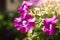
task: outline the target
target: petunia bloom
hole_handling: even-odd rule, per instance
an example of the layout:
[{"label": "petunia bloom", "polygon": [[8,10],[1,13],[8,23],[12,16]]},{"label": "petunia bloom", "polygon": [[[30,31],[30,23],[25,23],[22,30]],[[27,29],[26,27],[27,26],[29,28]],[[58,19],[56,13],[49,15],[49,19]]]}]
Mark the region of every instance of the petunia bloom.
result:
[{"label": "petunia bloom", "polygon": [[[18,30],[22,33],[24,34],[29,31],[33,29],[35,25],[35,20],[33,16],[29,14],[26,14],[25,16],[17,18],[15,18],[14,23],[14,25],[16,28]],[[21,14],[21,16],[22,16],[22,15]]]},{"label": "petunia bloom", "polygon": [[46,2],[48,0],[30,0],[30,2],[31,2],[33,6],[40,6],[41,4]]},{"label": "petunia bloom", "polygon": [[26,13],[30,10],[30,6],[33,4],[27,1],[23,1],[22,5],[18,8],[18,12],[21,13]]},{"label": "petunia bloom", "polygon": [[53,36],[55,34],[56,28],[56,23],[58,20],[58,18],[56,16],[52,18],[48,18],[44,19],[44,26],[43,30],[48,37],[51,36]]}]

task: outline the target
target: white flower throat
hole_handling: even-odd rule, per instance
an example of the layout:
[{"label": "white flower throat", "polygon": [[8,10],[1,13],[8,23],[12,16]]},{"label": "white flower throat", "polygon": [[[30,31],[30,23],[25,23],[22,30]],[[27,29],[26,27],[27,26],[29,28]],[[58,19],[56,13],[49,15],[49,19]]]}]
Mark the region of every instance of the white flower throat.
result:
[{"label": "white flower throat", "polygon": [[52,29],[52,24],[50,24],[50,29]]},{"label": "white flower throat", "polygon": [[27,21],[23,20],[25,21],[22,21],[22,23],[25,27],[27,25]]},{"label": "white flower throat", "polygon": [[27,9],[26,8],[26,5],[25,4],[23,10]]}]

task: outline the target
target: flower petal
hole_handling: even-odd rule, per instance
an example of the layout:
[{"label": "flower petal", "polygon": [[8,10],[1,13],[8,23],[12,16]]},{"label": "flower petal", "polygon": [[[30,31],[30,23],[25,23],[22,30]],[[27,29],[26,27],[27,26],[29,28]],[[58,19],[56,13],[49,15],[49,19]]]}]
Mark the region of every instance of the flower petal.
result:
[{"label": "flower petal", "polygon": [[25,18],[28,22],[30,20],[31,22],[32,18],[34,21],[33,17],[34,18],[32,15],[28,14],[27,14]]},{"label": "flower petal", "polygon": [[15,18],[14,23],[15,28],[17,25],[18,27],[18,23],[21,22],[22,19],[19,17],[20,18]]},{"label": "flower petal", "polygon": [[25,27],[21,27],[23,28],[20,28],[20,32],[24,34],[27,32]]},{"label": "flower petal", "polygon": [[23,2],[19,9],[18,10],[19,13],[26,13],[30,10],[30,6],[33,5],[31,3],[27,1],[23,1]]}]

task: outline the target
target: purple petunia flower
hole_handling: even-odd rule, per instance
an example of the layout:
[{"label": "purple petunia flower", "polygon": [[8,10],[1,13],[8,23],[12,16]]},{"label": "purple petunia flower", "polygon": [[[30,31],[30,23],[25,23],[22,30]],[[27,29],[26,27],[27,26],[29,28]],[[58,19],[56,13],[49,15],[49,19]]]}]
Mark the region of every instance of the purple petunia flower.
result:
[{"label": "purple petunia flower", "polygon": [[30,6],[33,4],[28,1],[23,1],[23,2],[19,9],[18,10],[19,13],[26,13],[30,10]]},{"label": "purple petunia flower", "polygon": [[15,25],[16,29],[21,31],[22,34],[23,32],[23,34],[27,32],[28,32],[28,31],[33,29],[35,25],[35,20],[33,16],[29,14],[24,15],[26,16],[20,15],[24,17],[15,18],[14,23],[14,27]]},{"label": "purple petunia flower", "polygon": [[52,18],[48,18],[44,19],[44,26],[43,30],[49,38],[50,35],[51,36],[53,36],[55,34],[56,28],[56,23],[58,20],[58,18],[56,16]]},{"label": "purple petunia flower", "polygon": [[31,2],[33,6],[40,6],[41,4],[46,2],[48,0],[30,0],[30,2]]}]

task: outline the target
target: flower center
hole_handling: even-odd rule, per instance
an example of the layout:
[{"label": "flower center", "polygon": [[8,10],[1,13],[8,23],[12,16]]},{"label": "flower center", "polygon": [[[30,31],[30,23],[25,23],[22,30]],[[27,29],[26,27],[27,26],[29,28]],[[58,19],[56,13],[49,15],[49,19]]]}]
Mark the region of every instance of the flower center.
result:
[{"label": "flower center", "polygon": [[23,20],[25,21],[22,21],[23,26],[26,26],[27,25],[27,21]]},{"label": "flower center", "polygon": [[52,29],[52,25],[50,23],[50,29]]}]

